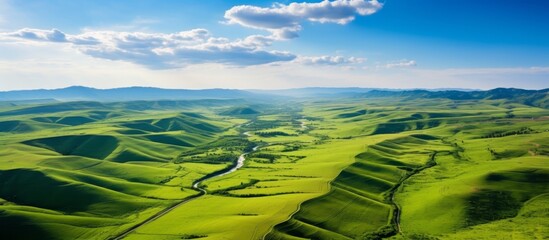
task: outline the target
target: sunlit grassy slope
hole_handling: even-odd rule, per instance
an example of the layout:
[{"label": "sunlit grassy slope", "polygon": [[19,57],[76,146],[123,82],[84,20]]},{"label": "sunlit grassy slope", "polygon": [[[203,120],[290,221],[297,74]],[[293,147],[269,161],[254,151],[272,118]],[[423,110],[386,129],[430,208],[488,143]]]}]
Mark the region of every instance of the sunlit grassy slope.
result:
[{"label": "sunlit grassy slope", "polygon": [[542,239],[549,236],[547,208],[542,206],[549,188],[548,162],[549,134],[548,110],[498,101],[460,101],[438,100],[436,105],[426,100],[402,101],[391,99],[361,103],[332,103],[324,105],[322,110],[310,107],[308,114],[322,120],[326,124],[315,131],[320,133],[348,140],[381,138],[385,140],[367,146],[361,153],[356,153],[354,163],[345,168],[332,182],[330,192],[323,196],[303,203],[300,210],[287,221],[277,225],[267,238],[272,239],[375,239],[389,237],[408,239],[491,239],[495,238]]},{"label": "sunlit grassy slope", "polygon": [[126,238],[131,239],[374,239],[384,238],[409,239],[491,239],[495,238],[542,239],[549,236],[548,196],[549,190],[549,110],[506,100],[461,100],[393,97],[308,100],[287,102],[253,103],[242,100],[146,101],[110,103],[79,102],[15,105],[0,105],[0,239],[109,239],[158,212],[199,193],[191,188],[193,181],[231,166],[240,154],[258,145],[258,150],[247,154],[244,167],[233,173],[213,178],[200,184],[208,193],[183,204],[157,219],[134,230]]},{"label": "sunlit grassy slope", "polygon": [[[186,176],[199,177],[225,167],[227,163],[211,164],[192,163],[186,164],[173,164],[180,153],[209,143],[226,134],[235,134],[233,128],[240,120],[223,120],[201,106],[215,107],[208,100],[202,103],[194,102],[136,102],[105,104],[89,102],[60,103],[41,105],[29,105],[5,108],[0,119],[0,213],[1,237],[13,239],[42,239],[46,238],[63,239],[104,239],[141,221],[175,202],[198,193],[190,188],[190,180]],[[221,105],[233,103],[228,101]]]}]

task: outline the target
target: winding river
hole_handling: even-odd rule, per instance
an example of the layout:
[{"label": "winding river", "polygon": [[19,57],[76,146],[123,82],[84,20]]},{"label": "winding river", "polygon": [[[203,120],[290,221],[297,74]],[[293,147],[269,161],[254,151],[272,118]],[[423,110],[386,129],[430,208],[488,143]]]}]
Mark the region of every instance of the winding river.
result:
[{"label": "winding river", "polygon": [[201,183],[207,180],[214,178],[223,176],[231,173],[236,171],[242,167],[244,166],[245,158],[246,155],[257,150],[259,146],[255,146],[251,151],[241,154],[238,159],[236,165],[235,165],[231,168],[222,171],[214,175],[209,176],[198,180],[193,183],[192,188],[196,190],[200,191],[205,194],[208,192],[204,189],[199,187]]},{"label": "winding river", "polygon": [[[200,192],[201,193],[186,198],[175,204],[153,215],[144,221],[135,225],[123,232],[118,235],[109,239],[114,239],[118,240],[124,238],[133,232],[140,227],[151,222],[152,222],[184,204],[188,202],[196,199],[207,194],[207,191],[203,188],[199,187],[201,183],[207,180],[218,177],[223,176],[236,171],[245,165],[244,164],[246,159],[245,156],[252,152],[257,150],[259,146],[255,146],[251,151],[241,154],[237,160],[236,164],[233,167],[222,170],[213,175],[204,177],[198,180],[193,183],[192,188]],[[243,135],[250,136],[247,132]]]}]

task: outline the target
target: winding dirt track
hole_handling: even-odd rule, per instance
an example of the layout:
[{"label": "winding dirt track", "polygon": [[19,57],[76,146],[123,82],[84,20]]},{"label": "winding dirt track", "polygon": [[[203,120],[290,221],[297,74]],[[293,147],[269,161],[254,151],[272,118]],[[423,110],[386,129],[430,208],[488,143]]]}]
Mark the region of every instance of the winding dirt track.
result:
[{"label": "winding dirt track", "polygon": [[177,203],[158,212],[153,215],[142,222],[135,225],[121,233],[115,236],[108,239],[119,240],[124,238],[142,226],[152,222],[163,216],[184,204],[201,197],[207,194],[206,190],[200,187],[200,184],[205,181],[210,179],[228,174],[233,172],[244,166],[245,156],[250,153],[257,150],[258,146],[255,146],[252,151],[241,154],[238,159],[236,164],[232,167],[218,173],[214,175],[208,176],[197,180],[193,183],[192,188],[200,192],[199,193],[186,198]]},{"label": "winding dirt track", "polygon": [[205,195],[207,193],[202,189],[198,190],[201,191],[199,194],[191,196],[167,208],[166,208],[159,212],[153,215],[144,221],[135,225],[116,236],[109,239],[119,240],[124,238],[128,235],[133,232],[140,227],[151,222],[152,222],[161,217],[180,206],[184,204],[200,197],[201,196]]}]

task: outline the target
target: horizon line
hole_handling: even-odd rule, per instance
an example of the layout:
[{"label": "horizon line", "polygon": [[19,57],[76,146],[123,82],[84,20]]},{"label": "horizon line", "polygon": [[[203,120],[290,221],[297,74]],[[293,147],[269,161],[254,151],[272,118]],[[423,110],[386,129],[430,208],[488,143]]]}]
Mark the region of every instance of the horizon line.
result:
[{"label": "horizon line", "polygon": [[281,91],[305,89],[340,89],[385,90],[410,91],[418,90],[437,91],[486,91],[503,88],[503,89],[538,90],[549,89],[549,88],[524,88],[510,87],[480,88],[459,88],[455,87],[429,88],[387,88],[367,87],[345,86],[344,87],[338,86],[312,86],[289,88],[254,89],[252,88],[186,88],[169,88],[150,86],[140,86],[136,85],[130,86],[106,88],[102,88],[79,85],[70,85],[70,86],[54,88],[45,88],[23,89],[0,90],[0,92],[29,91],[35,91],[39,90],[50,91],[60,90],[72,88],[84,88],[96,90],[109,90],[133,88],[143,88],[167,90],[188,90],[193,91],[216,90],[229,90],[252,91]]}]

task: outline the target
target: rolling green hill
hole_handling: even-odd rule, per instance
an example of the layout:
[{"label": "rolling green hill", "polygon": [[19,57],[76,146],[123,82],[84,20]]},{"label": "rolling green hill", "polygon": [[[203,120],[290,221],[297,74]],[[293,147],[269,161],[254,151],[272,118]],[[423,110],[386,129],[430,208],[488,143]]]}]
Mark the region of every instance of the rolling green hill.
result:
[{"label": "rolling green hill", "polygon": [[[129,239],[491,239],[543,239],[549,237],[549,164],[549,111],[547,107],[547,90],[494,89],[490,91],[365,91],[328,94],[322,90],[323,99],[311,94],[304,98],[258,102],[240,99],[210,100],[162,100],[115,102],[64,102],[42,101],[0,105],[0,239],[108,239],[120,236]],[[238,170],[221,175],[238,164],[237,160],[242,153],[244,160]]]}]

